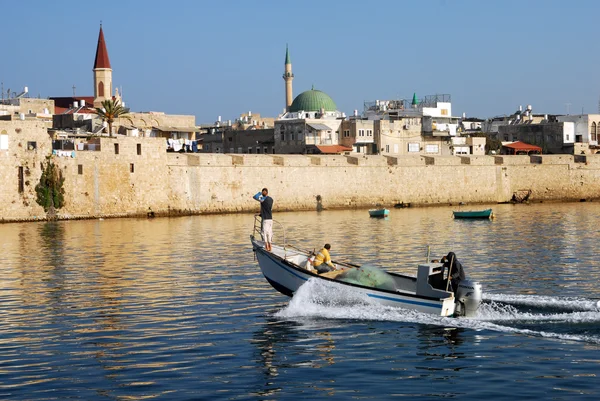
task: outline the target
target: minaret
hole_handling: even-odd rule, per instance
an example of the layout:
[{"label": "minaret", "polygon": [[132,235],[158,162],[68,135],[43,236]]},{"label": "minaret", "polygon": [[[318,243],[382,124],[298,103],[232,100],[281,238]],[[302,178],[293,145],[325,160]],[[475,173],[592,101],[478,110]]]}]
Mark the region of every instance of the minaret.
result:
[{"label": "minaret", "polygon": [[112,97],[112,71],[109,59],[102,28],[100,24],[100,29],[93,72],[94,72],[94,107],[101,107],[101,102]]},{"label": "minaret", "polygon": [[418,106],[418,102],[417,97],[415,92],[413,95],[412,103],[411,104],[412,108],[417,108]]},{"label": "minaret", "polygon": [[292,82],[294,75],[292,72],[292,67],[289,55],[288,47],[286,43],[285,71],[284,71],[283,78],[285,82],[286,106],[286,110],[288,112],[293,100],[292,87]]}]

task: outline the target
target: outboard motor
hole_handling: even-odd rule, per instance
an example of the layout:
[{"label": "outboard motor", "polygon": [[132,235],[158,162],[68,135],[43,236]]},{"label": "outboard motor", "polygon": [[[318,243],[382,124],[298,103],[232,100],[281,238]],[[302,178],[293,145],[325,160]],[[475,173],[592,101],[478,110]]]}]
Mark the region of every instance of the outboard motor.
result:
[{"label": "outboard motor", "polygon": [[480,283],[465,279],[458,284],[458,288],[456,292],[456,306],[455,313],[457,316],[474,317],[476,314],[482,299],[482,287]]}]

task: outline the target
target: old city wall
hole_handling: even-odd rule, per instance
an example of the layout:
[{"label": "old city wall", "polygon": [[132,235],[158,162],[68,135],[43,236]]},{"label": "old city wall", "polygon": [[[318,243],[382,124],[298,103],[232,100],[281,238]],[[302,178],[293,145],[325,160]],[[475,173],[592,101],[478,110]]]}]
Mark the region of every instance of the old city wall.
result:
[{"label": "old city wall", "polygon": [[[600,199],[600,155],[484,156],[410,156],[396,157],[374,156],[259,155],[165,153],[164,138],[138,138],[119,136],[114,138],[98,138],[100,149],[78,151],[55,158],[65,178],[65,207],[58,212],[61,218],[89,218],[145,215],[150,210],[159,215],[240,212],[256,212],[258,204],[250,197],[266,185],[276,201],[274,210],[315,210],[319,198],[324,208],[350,208],[371,207],[378,203],[389,207],[401,202],[419,206],[465,203],[485,203],[508,202],[516,191],[532,190],[531,201],[572,201]],[[46,216],[43,210],[35,201],[35,188],[41,173],[39,165],[51,151],[41,136],[37,150],[31,150],[13,134],[7,151],[0,151],[0,221],[36,220]],[[26,166],[27,182],[24,192],[19,192],[17,172],[19,166]],[[5,125],[11,133],[15,127]]]},{"label": "old city wall", "polygon": [[178,199],[184,209],[200,211],[204,213],[255,211],[257,204],[250,197],[266,185],[276,200],[276,210],[289,210],[316,209],[318,195],[324,208],[371,207],[378,203],[388,206],[403,202],[418,206],[464,203],[487,203],[508,202],[514,193],[531,189],[533,201],[568,201],[600,199],[600,158],[565,156],[467,156],[409,157],[395,158],[380,156],[351,156],[237,155],[208,154],[188,157],[196,158],[199,165],[197,173],[189,174],[190,166],[170,163],[172,199]]},{"label": "old city wall", "polygon": [[44,209],[35,202],[36,196],[35,187],[39,180],[41,173],[40,164],[46,160],[46,155],[51,154],[51,142],[47,132],[48,124],[42,121],[30,120],[26,121],[18,120],[0,121],[0,219],[19,219],[24,218],[33,219],[45,217]]}]

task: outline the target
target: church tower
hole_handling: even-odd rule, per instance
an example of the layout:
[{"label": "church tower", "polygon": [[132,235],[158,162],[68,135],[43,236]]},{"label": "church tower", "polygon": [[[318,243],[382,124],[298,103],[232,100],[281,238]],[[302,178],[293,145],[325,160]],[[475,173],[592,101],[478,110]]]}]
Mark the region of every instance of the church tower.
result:
[{"label": "church tower", "polygon": [[288,46],[286,44],[285,68],[283,76],[285,83],[286,107],[286,111],[288,111],[293,101],[292,85],[292,81],[295,75],[292,72],[292,67],[290,59],[289,54]]},{"label": "church tower", "polygon": [[94,74],[94,107],[101,107],[101,102],[107,99],[112,99],[112,71],[109,59],[101,24],[100,29],[96,53],[95,62],[93,70]]}]

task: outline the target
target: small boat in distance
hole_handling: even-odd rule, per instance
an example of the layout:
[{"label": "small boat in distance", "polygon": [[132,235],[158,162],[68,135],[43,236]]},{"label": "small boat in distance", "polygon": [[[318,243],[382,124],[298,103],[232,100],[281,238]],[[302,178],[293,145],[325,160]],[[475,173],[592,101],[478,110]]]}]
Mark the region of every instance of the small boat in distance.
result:
[{"label": "small boat in distance", "polygon": [[475,211],[453,211],[453,215],[455,219],[488,219],[493,218],[492,208],[483,210]]},{"label": "small boat in distance", "polygon": [[387,217],[389,214],[389,210],[384,208],[379,208],[381,209],[370,209],[369,212],[370,217]]}]

